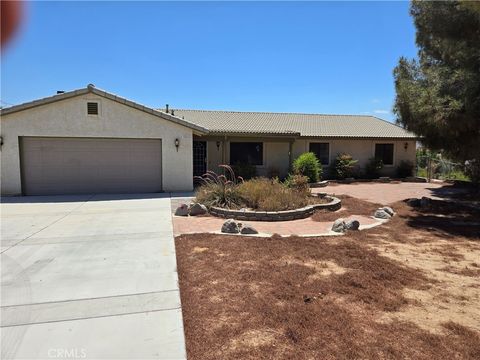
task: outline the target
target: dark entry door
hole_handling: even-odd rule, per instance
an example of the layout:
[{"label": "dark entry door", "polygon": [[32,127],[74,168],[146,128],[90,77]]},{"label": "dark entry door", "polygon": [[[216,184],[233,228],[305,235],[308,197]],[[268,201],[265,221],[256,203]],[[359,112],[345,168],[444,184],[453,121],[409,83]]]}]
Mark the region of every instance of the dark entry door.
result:
[{"label": "dark entry door", "polygon": [[206,141],[193,141],[193,175],[198,177],[206,173],[207,167],[207,155],[206,151],[207,145]]}]

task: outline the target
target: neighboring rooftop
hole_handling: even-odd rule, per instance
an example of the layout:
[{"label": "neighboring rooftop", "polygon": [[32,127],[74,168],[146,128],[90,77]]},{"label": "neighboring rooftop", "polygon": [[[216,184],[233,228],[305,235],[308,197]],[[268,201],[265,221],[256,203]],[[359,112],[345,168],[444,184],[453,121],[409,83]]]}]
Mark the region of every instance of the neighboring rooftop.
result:
[{"label": "neighboring rooftop", "polygon": [[249,112],[223,111],[195,110],[174,109],[175,116],[183,118],[187,121],[208,129],[210,134],[277,134],[281,135],[296,134],[305,137],[362,138],[417,138],[417,136],[394,124],[373,116],[359,115],[336,115],[289,113]]}]

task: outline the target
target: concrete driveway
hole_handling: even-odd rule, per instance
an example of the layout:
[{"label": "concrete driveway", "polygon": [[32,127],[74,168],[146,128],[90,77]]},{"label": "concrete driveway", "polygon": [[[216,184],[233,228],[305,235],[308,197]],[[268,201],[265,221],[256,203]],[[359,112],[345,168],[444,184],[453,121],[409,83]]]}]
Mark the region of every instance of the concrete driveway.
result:
[{"label": "concrete driveway", "polygon": [[186,357],[170,208],[170,196],[163,194],[114,196],[110,195],[2,198],[1,295],[2,359],[16,358],[31,359],[72,358],[101,359],[181,359]]}]

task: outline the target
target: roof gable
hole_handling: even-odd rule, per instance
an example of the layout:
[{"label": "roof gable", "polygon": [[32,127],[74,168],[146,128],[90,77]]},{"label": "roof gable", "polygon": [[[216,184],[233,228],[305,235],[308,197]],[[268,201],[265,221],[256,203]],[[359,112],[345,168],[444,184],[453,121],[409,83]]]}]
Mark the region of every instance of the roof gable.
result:
[{"label": "roof gable", "polygon": [[2,109],[0,111],[0,115],[3,116],[13,113],[32,108],[45,105],[56,102],[91,93],[139,110],[178,124],[192,129],[201,134],[209,133],[207,129],[199,125],[189,122],[186,120],[181,118],[140,104],[97,88],[92,85],[89,85],[85,88],[79,89],[51,96]]}]

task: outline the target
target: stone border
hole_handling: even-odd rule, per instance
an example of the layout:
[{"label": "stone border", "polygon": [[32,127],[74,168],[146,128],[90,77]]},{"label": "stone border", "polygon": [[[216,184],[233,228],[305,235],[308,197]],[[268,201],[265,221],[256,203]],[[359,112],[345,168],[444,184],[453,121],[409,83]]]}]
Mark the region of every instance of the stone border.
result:
[{"label": "stone border", "polygon": [[297,209],[292,210],[273,212],[275,211],[261,211],[241,210],[227,209],[216,207],[212,207],[208,210],[211,215],[223,218],[239,220],[262,221],[286,221],[306,218],[312,215],[317,210],[322,209],[326,209],[331,211],[335,211],[341,209],[341,200],[332,196],[326,196],[324,198],[332,200],[328,203],[324,204],[316,204]]}]

